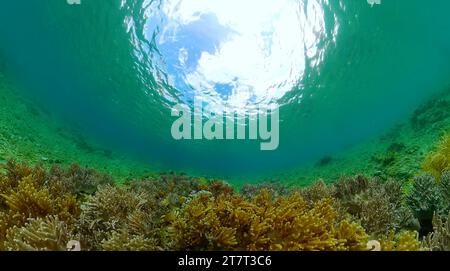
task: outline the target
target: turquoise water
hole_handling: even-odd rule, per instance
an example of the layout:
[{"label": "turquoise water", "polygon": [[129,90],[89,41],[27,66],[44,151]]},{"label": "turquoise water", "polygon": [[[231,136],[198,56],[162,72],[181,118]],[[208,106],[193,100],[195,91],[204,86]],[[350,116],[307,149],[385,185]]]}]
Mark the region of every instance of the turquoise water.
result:
[{"label": "turquoise water", "polygon": [[[408,1],[382,0],[380,5],[369,5],[366,0],[330,1],[249,1],[245,4],[220,1],[223,5],[201,6],[202,1],[82,0],[80,5],[70,5],[64,0],[40,0],[14,1],[3,1],[0,11],[0,69],[20,86],[28,97],[62,120],[82,128],[83,132],[93,137],[103,145],[150,164],[159,164],[161,168],[230,177],[270,173],[294,168],[358,144],[387,130],[406,117],[427,98],[448,87],[450,80],[450,22],[446,14],[450,6],[448,1]],[[260,151],[260,142],[253,140],[174,140],[170,133],[172,124],[171,108],[176,102],[192,106],[193,98],[200,96],[209,104],[219,107],[247,110],[256,106],[275,106],[280,109],[279,147],[272,151]],[[253,43],[259,37],[261,42]]]}]

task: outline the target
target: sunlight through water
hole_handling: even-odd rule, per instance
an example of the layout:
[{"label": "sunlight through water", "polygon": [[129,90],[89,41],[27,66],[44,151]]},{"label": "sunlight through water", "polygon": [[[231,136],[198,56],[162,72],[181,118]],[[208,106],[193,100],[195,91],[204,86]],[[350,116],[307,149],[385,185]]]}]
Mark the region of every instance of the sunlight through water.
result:
[{"label": "sunlight through water", "polygon": [[[153,1],[144,3],[145,19],[144,37],[150,46],[144,47],[157,49],[153,62],[160,63],[159,71],[165,76],[158,76],[165,84],[173,87],[176,93],[169,93],[163,90],[164,97],[169,100],[179,100],[189,103],[195,97],[199,97],[207,103],[219,108],[238,110],[243,110],[253,105],[264,107],[273,104],[278,104],[278,100],[299,84],[304,75],[305,65],[318,66],[326,49],[317,45],[326,34],[324,12],[320,3],[316,0],[301,2],[294,0],[249,0],[245,1],[233,0],[176,0],[174,1]],[[336,36],[338,24],[331,32]],[[129,21],[131,30],[135,22]]]}]

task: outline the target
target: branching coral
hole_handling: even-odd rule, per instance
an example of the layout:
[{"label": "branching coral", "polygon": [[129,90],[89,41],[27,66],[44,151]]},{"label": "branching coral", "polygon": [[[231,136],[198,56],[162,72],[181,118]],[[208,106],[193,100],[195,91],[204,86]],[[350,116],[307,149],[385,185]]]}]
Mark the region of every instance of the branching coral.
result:
[{"label": "branching coral", "polygon": [[48,183],[53,183],[55,182],[60,183],[65,191],[78,195],[83,194],[93,194],[97,189],[99,185],[113,184],[115,182],[110,175],[102,174],[92,169],[80,167],[78,164],[73,164],[68,170],[64,170],[59,167],[55,166],[50,170],[48,178]]},{"label": "branching coral", "polygon": [[434,176],[436,179],[440,179],[442,172],[450,170],[450,134],[445,134],[442,138],[435,151],[429,153],[425,160],[423,164],[423,169],[427,172]]},{"label": "branching coral", "polygon": [[391,180],[384,182],[377,178],[370,178],[359,175],[355,177],[345,177],[335,183],[333,189],[328,189],[337,200],[341,206],[347,212],[355,219],[359,221],[366,231],[375,237],[392,231],[396,231],[402,228],[407,228],[412,226],[414,221],[411,213],[407,207],[403,204],[404,198],[401,185],[398,181]]},{"label": "branching coral", "polygon": [[420,242],[418,240],[417,236],[417,232],[411,231],[403,231],[397,234],[391,233],[381,240],[381,247],[383,251],[417,251],[421,250]]},{"label": "branching coral", "polygon": [[327,186],[325,182],[322,180],[318,180],[313,184],[301,190],[300,192],[302,196],[307,202],[309,205],[313,205],[319,201],[325,198],[328,198],[333,197],[334,193],[334,186]]},{"label": "branching coral", "polygon": [[270,191],[271,193],[274,197],[287,196],[291,193],[290,189],[284,185],[279,182],[262,182],[264,183],[254,184],[247,184],[243,185],[240,191],[241,194],[247,199],[251,199],[257,196],[263,189]]},{"label": "branching coral", "polygon": [[425,175],[414,178],[413,185],[411,191],[407,198],[407,202],[414,214],[419,220],[421,227],[421,234],[424,235],[432,231],[432,222],[433,214],[439,210],[442,205],[442,199],[440,191],[438,187],[435,179],[430,175]]},{"label": "branching coral", "polygon": [[24,226],[28,218],[42,218],[51,215],[56,215],[61,220],[70,224],[77,220],[80,211],[79,204],[74,196],[68,193],[62,193],[58,187],[46,183],[46,173],[44,169],[38,166],[32,169],[24,164],[15,163],[11,161],[7,164],[5,173],[2,177],[2,194],[0,195],[1,207],[0,211],[2,219],[0,219],[0,247],[6,237],[6,233],[7,229],[15,226],[19,227]]},{"label": "branching coral", "polygon": [[77,230],[82,246],[89,249],[99,250],[101,242],[108,237],[110,232],[118,230],[126,224],[128,216],[134,211],[143,208],[147,202],[142,194],[129,191],[121,187],[107,185],[99,187],[97,192],[94,196],[90,196],[87,201],[81,205],[82,213],[78,222]]},{"label": "branching coral", "polygon": [[32,251],[42,250],[55,251],[62,251],[66,250],[66,243],[70,240],[71,234],[68,226],[56,216],[50,216],[43,218],[31,219],[22,227],[15,226],[7,231],[7,237],[4,243],[5,249],[9,250]]},{"label": "branching coral", "polygon": [[361,249],[367,236],[364,231],[358,224],[336,220],[336,213],[332,206],[332,199],[325,199],[318,202],[314,207],[310,208],[298,192],[290,196],[274,199],[268,190],[262,190],[258,196],[249,202],[239,195],[213,197],[208,193],[202,193],[197,196],[177,212],[177,218],[172,225],[177,232],[178,248],[194,249],[251,250],[346,250]]},{"label": "branching coral", "polygon": [[428,249],[434,251],[450,251],[450,211],[445,219],[438,215],[435,215],[433,219],[433,227],[434,231],[427,236],[424,241],[424,246]]},{"label": "branching coral", "polygon": [[[172,174],[159,175],[140,181],[135,181],[120,185],[113,183],[110,177],[75,165],[68,169],[54,168],[48,171],[39,166],[33,167],[10,161],[0,173],[0,250],[66,250],[66,244],[69,239],[80,240],[82,250],[367,250],[366,244],[369,237],[380,240],[382,250],[420,250],[415,232],[406,231],[411,221],[411,213],[406,207],[405,202],[420,220],[423,235],[431,231],[431,216],[435,211],[434,232],[426,237],[424,244],[432,250],[448,249],[448,220],[442,219],[442,214],[449,211],[450,172],[445,172],[438,182],[430,175],[415,178],[406,200],[400,182],[360,176],[343,178],[336,183],[328,184],[320,180],[313,185],[303,189],[290,189],[278,183],[246,185],[238,193],[228,183]],[[430,229],[424,232],[424,219],[429,219]]]},{"label": "branching coral", "polygon": [[119,231],[114,231],[108,238],[104,240],[101,244],[102,249],[108,251],[151,251],[156,250],[157,246],[157,240],[150,239],[142,235],[134,235],[125,230],[121,230]]},{"label": "branching coral", "polygon": [[19,183],[16,189],[11,190],[9,194],[2,195],[5,200],[5,203],[8,207],[10,212],[20,215],[25,218],[32,217],[44,217],[51,214],[58,215],[63,221],[69,221],[76,218],[79,212],[79,206],[74,196],[69,194],[53,195],[50,190],[44,187],[36,187],[35,181],[31,175],[22,179]]}]

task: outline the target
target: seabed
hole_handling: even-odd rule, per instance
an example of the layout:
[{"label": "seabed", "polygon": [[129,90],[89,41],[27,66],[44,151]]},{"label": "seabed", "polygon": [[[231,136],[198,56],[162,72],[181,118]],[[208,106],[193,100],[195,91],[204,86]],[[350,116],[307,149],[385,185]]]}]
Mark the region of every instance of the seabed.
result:
[{"label": "seabed", "polygon": [[329,155],[308,166],[277,176],[266,176],[264,181],[222,180],[206,176],[187,175],[180,172],[164,173],[101,148],[73,130],[68,130],[46,113],[10,90],[11,86],[0,79],[0,98],[3,102],[0,112],[0,250],[193,250],[364,250],[414,250],[438,251],[450,249],[450,134],[446,133],[450,127],[450,91],[446,90],[417,108],[407,121],[400,123],[382,136],[337,155]]}]

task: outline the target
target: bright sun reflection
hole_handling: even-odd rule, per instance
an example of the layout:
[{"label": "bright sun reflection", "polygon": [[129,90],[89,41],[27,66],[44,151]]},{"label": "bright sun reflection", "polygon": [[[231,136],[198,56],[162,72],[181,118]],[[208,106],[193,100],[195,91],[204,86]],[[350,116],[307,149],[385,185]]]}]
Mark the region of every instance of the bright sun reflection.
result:
[{"label": "bright sun reflection", "polygon": [[204,101],[215,105],[242,109],[254,104],[263,105],[274,104],[289,91],[298,85],[304,74],[306,62],[309,58],[317,60],[320,54],[318,44],[321,35],[325,32],[324,15],[320,3],[316,0],[305,1],[293,0],[176,0],[172,1],[163,1],[158,20],[153,20],[150,14],[146,28],[147,39],[157,36],[156,43],[165,64],[170,84],[180,91],[188,99],[194,97],[202,97]]}]

